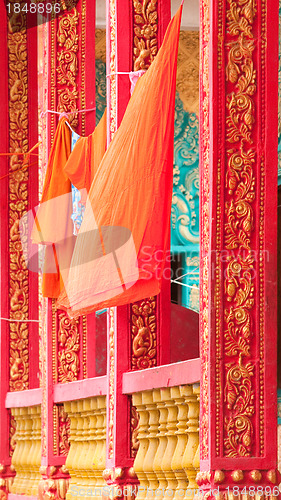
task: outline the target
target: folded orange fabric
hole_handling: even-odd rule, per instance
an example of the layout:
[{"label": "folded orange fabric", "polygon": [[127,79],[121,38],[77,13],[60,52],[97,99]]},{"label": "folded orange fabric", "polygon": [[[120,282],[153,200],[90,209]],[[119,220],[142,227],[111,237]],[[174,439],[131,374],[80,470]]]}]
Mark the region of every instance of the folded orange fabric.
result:
[{"label": "folded orange fabric", "polygon": [[182,6],[168,26],[163,43],[155,59],[149,69],[139,80],[129,102],[121,124],[103,158],[92,183],[82,224],[77,239],[69,271],[64,274],[65,287],[58,300],[58,307],[66,309],[69,315],[74,317],[107,307],[126,304],[160,292],[162,277],[166,254],[169,250],[170,218],[173,178],[174,115],[178,43]]},{"label": "folded orange fabric", "polygon": [[82,191],[82,196],[81,200],[84,204],[86,200],[84,193],[89,192],[94,176],[101,161],[105,153],[107,144],[106,119],[106,109],[103,115],[93,133],[87,137],[80,137],[77,142],[64,168],[64,172],[76,188]]}]

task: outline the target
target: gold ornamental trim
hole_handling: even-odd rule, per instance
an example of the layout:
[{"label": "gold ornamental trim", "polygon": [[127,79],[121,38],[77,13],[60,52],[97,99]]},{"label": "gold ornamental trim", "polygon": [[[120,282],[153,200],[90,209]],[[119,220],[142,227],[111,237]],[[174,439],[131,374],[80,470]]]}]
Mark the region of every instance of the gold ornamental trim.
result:
[{"label": "gold ornamental trim", "polygon": [[12,24],[13,28],[8,27],[8,72],[9,78],[8,82],[9,94],[9,152],[14,154],[10,158],[9,167],[9,238],[9,314],[11,319],[16,319],[17,323],[9,322],[10,350],[9,367],[10,371],[9,384],[9,391],[21,391],[29,388],[29,361],[28,357],[29,337],[29,330],[28,323],[18,322],[20,320],[27,320],[29,315],[29,293],[28,274],[22,252],[21,240],[19,230],[19,221],[27,211],[28,205],[28,169],[21,170],[23,160],[19,153],[26,153],[28,149],[28,65],[26,19],[25,13],[21,10],[19,14],[13,14]]}]

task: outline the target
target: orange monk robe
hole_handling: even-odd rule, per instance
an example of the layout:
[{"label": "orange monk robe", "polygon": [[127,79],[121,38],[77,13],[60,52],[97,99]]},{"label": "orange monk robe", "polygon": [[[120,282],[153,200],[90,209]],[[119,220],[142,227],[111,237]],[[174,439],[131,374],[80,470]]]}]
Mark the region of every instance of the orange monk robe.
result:
[{"label": "orange monk robe", "polygon": [[[59,121],[50,153],[47,168],[40,206],[36,214],[35,224],[31,236],[34,243],[41,243],[46,244],[42,291],[44,297],[57,298],[59,295],[63,286],[58,264],[59,257],[57,254],[61,251],[71,259],[73,248],[73,241],[71,237],[73,230],[73,225],[71,219],[72,208],[71,191],[71,183],[67,176],[63,170],[66,163],[71,152],[71,132],[66,123],[66,118],[62,117]],[[56,242],[60,242],[55,248]]]},{"label": "orange monk robe", "polygon": [[77,189],[81,190],[82,197],[81,199],[82,203],[86,203],[86,197],[82,195],[86,192],[89,192],[94,176],[105,153],[107,144],[106,117],[106,109],[103,115],[93,133],[87,137],[80,137],[76,143],[74,148],[68,159],[68,160],[64,168],[64,172]]},{"label": "orange monk robe", "polygon": [[[155,59],[146,73],[138,81],[134,92],[129,102],[121,124],[103,158],[90,189],[83,221],[78,235],[68,276],[65,280],[65,288],[58,300],[58,306],[67,310],[69,315],[74,317],[107,307],[125,304],[159,293],[161,284],[166,255],[169,250],[170,218],[173,178],[174,113],[178,43],[182,6],[168,26],[163,43]],[[134,249],[136,256],[134,263]]]}]

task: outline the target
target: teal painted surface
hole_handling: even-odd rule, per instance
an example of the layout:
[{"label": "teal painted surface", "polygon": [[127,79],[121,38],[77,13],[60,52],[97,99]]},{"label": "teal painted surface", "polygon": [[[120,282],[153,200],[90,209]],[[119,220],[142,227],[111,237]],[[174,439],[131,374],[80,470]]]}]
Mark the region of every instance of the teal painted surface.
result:
[{"label": "teal painted surface", "polygon": [[[178,270],[179,272],[172,277],[182,284],[181,285],[181,305],[199,311],[199,123],[196,114],[186,112],[183,107],[183,104],[178,94],[176,94],[175,115],[174,154],[173,193],[171,217],[171,251],[175,260],[181,258]],[[183,278],[179,279],[181,275]]]},{"label": "teal painted surface", "polygon": [[95,75],[96,81],[96,126],[101,118],[104,112],[106,105],[106,66],[101,60],[96,60],[95,67],[96,77]]}]

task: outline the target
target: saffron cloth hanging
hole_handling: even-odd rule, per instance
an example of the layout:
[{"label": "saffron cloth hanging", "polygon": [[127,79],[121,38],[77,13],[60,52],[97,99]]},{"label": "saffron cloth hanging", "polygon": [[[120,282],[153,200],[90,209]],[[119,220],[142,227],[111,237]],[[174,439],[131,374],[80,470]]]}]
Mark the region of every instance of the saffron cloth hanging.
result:
[{"label": "saffron cloth hanging", "polygon": [[65,287],[58,300],[57,306],[66,310],[70,316],[74,317],[104,308],[133,302],[160,292],[165,257],[169,250],[170,218],[173,178],[173,148],[176,75],[178,44],[182,7],[180,8],[168,26],[161,48],[149,69],[138,81],[119,128],[107,150],[94,177],[88,196],[84,217],[76,242],[70,268],[63,273]]}]

